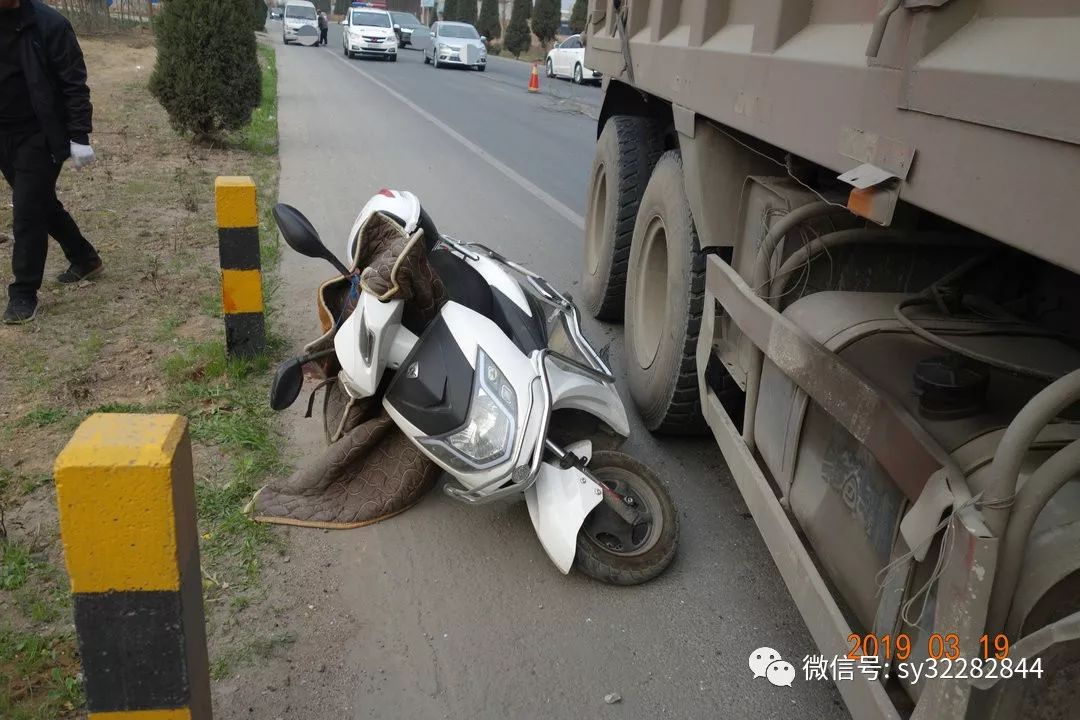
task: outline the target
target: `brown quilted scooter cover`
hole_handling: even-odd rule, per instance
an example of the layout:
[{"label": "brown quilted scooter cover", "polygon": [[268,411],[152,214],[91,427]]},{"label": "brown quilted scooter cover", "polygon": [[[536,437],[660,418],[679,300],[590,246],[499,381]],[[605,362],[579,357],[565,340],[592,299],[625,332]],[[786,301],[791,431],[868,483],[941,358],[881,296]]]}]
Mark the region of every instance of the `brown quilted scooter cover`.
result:
[{"label": "brown quilted scooter cover", "polygon": [[[435,483],[440,472],[396,427],[381,405],[381,396],[351,402],[335,378],[328,385],[325,407],[330,445],[286,480],[272,482],[257,492],[247,510],[256,521],[330,528],[360,527],[396,515],[417,502]],[[360,287],[384,301],[400,298],[406,301],[402,321],[412,328],[422,328],[435,317],[446,298],[445,287],[427,261],[421,230],[409,237],[394,221],[376,212],[361,228],[355,267],[360,268]],[[325,335],[306,346],[308,352],[333,345],[333,320],[345,303],[349,284],[336,278],[319,289],[320,317]],[[316,374],[337,373],[336,362],[315,367]]]},{"label": "brown quilted scooter cover", "polygon": [[303,468],[285,481],[266,486],[255,496],[253,516],[256,521],[328,528],[347,528],[358,527],[391,517],[411,507],[433,486],[439,474],[439,468],[424,456],[397,428],[381,408],[377,416],[352,428]]}]

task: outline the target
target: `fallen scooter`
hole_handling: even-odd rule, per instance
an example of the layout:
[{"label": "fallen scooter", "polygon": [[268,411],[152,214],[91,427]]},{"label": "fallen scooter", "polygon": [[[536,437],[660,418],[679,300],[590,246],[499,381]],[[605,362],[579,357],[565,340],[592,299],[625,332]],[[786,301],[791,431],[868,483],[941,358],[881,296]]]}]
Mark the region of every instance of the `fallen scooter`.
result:
[{"label": "fallen scooter", "polygon": [[[443,488],[452,499],[473,506],[523,494],[538,538],[552,561],[564,575],[574,566],[592,578],[623,585],[643,583],[661,574],[676,556],[679,516],[664,483],[644,464],[622,452],[593,449],[594,436],[579,428],[602,428],[622,440],[629,435],[628,419],[607,363],[583,336],[575,304],[541,277],[480,243],[464,243],[440,234],[413,194],[383,191],[366,204],[349,236],[349,258],[356,258],[363,227],[376,212],[394,221],[408,238],[407,251],[422,242],[427,261],[445,287],[447,299],[425,328],[406,328],[404,300],[377,296],[353,282],[355,309],[333,322],[333,347],[287,361],[279,368],[271,393],[271,405],[278,411],[293,404],[302,387],[304,364],[332,353],[340,370],[330,381],[350,399],[380,397],[382,406],[399,429],[423,454],[452,477]],[[279,203],[273,210],[286,244],[301,255],[328,260],[344,277],[357,278],[363,268],[346,267],[322,242],[310,222],[297,209]]]}]

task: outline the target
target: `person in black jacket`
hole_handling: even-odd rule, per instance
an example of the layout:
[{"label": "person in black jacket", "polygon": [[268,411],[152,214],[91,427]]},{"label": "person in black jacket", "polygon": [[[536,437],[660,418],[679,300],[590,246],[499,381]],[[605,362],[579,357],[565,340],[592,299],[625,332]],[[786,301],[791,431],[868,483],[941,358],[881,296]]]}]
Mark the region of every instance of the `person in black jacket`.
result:
[{"label": "person in black jacket", "polygon": [[329,23],[328,18],[325,12],[320,11],[318,15],[318,25],[320,32],[320,45],[328,45],[328,31]]},{"label": "person in black jacket", "polygon": [[69,21],[40,0],[0,0],[0,170],[12,189],[14,239],[12,257],[13,281],[9,287],[9,302],[3,317],[4,324],[20,324],[34,320],[37,308],[37,292],[42,282],[50,235],[58,241],[71,266],[57,277],[60,283],[71,284],[96,277],[102,270],[102,260],[56,196],[56,184],[63,162],[70,157],[76,170],[95,160],[88,136],[92,130],[92,109],[83,54]]}]

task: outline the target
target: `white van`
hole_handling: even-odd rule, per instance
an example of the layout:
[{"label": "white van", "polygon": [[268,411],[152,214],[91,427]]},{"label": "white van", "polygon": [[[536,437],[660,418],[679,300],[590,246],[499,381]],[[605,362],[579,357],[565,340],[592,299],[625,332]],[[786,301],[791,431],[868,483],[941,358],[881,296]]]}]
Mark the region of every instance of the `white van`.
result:
[{"label": "white van", "polygon": [[288,0],[285,5],[284,15],[282,24],[283,28],[283,40],[284,44],[299,40],[301,30],[306,27],[312,27],[317,37],[319,32],[317,11],[315,5],[307,0]]}]

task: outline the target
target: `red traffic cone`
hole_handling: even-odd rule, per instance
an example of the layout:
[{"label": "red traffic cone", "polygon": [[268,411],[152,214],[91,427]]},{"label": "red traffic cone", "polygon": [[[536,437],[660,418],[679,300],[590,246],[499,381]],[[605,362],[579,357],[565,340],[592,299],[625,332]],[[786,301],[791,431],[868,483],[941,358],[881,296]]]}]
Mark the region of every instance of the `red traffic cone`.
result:
[{"label": "red traffic cone", "polygon": [[538,65],[534,62],[532,68],[530,80],[527,91],[535,93],[540,91]]}]

